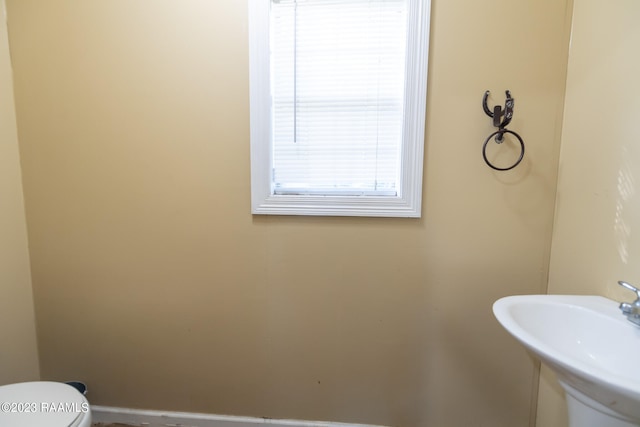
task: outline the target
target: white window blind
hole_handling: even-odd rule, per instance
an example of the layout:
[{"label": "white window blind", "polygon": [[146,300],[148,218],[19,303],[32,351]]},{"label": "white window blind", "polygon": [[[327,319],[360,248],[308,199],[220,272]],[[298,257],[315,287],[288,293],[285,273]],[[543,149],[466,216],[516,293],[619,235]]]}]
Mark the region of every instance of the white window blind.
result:
[{"label": "white window blind", "polygon": [[273,194],[397,196],[400,191],[401,154],[403,127],[407,25],[406,0],[271,0],[270,23],[270,51]]},{"label": "white window blind", "polygon": [[409,217],[420,217],[421,211],[429,36],[430,0],[249,0],[249,14],[251,181],[251,207],[254,214]]}]

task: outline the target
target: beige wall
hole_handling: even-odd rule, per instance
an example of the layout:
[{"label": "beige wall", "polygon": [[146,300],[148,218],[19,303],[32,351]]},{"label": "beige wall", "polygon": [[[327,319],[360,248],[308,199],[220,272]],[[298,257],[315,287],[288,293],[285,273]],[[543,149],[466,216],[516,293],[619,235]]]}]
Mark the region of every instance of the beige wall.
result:
[{"label": "beige wall", "polygon": [[10,58],[8,46],[6,21],[3,0],[0,4],[0,95],[0,163],[0,326],[0,385],[9,383],[39,379],[39,373],[35,325],[25,218],[16,129],[16,118],[14,104]]},{"label": "beige wall", "polygon": [[[616,0],[604,2],[593,0],[574,0],[575,5],[569,62],[556,213],[550,269],[549,294],[596,294],[619,300],[633,300],[633,294],[620,288],[616,281],[625,280],[640,286],[640,234],[640,198],[636,187],[640,179],[640,63],[637,51],[640,41],[640,2],[633,0]],[[538,427],[558,427],[566,425],[566,411],[561,391],[552,374],[546,372],[541,381]]]},{"label": "beige wall", "polygon": [[[566,1],[433,0],[423,218],[418,220],[290,217],[254,217],[250,216],[247,6],[243,0],[55,0],[8,0],[11,42],[42,369],[44,379],[85,379],[93,404],[231,414],[385,424],[399,426],[526,426],[535,410],[536,365],[492,317],[491,303],[503,295],[544,292],[546,288],[570,16]],[[512,172],[492,172],[482,161],[481,144],[493,129],[479,103],[486,88],[494,93],[491,103],[504,103],[503,90],[510,89],[517,100],[512,128],[522,133],[528,147],[524,162]]]}]

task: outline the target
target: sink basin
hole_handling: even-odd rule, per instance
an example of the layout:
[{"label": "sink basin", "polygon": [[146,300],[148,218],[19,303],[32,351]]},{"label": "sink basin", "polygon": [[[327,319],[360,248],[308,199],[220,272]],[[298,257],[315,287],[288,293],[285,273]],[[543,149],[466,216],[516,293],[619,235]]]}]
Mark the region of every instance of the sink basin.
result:
[{"label": "sink basin", "polygon": [[503,297],[494,303],[493,310],[497,319],[505,329],[553,370],[566,393],[571,426],[640,426],[640,328],[627,321],[618,308],[619,302],[598,296],[533,295]]}]

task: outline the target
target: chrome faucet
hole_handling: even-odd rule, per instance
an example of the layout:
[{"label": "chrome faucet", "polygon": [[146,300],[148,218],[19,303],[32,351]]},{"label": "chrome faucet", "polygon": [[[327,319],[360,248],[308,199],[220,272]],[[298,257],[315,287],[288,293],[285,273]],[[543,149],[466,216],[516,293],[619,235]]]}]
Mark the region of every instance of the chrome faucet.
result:
[{"label": "chrome faucet", "polygon": [[619,307],[622,312],[627,318],[631,322],[639,326],[640,326],[640,290],[634,286],[626,282],[622,281],[618,281],[618,284],[636,293],[636,299],[633,303],[622,302]]}]

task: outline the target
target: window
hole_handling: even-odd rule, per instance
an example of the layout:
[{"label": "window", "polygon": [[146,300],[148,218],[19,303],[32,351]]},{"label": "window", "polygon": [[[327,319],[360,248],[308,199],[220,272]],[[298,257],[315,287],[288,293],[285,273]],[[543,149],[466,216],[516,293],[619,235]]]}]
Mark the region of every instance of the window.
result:
[{"label": "window", "polygon": [[422,168],[427,75],[429,0],[249,0],[252,209],[253,214],[420,217],[421,209]]}]

